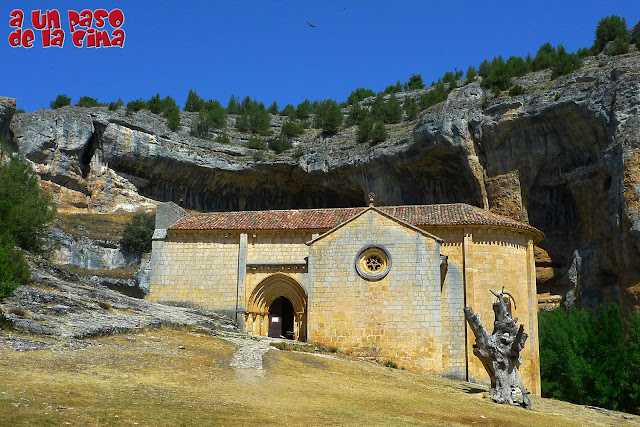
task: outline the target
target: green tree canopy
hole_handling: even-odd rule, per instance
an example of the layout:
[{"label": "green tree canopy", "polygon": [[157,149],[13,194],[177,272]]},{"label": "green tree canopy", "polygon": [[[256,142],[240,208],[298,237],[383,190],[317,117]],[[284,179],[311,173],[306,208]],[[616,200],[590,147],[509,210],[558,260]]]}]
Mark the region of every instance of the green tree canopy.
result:
[{"label": "green tree canopy", "polygon": [[628,31],[625,18],[621,18],[615,14],[601,19],[596,27],[594,44],[593,48],[597,53],[602,52],[608,42],[613,41],[617,38],[624,39],[629,37],[629,31]]},{"label": "green tree canopy", "polygon": [[95,98],[94,98],[87,96],[81,96],[76,104],[76,106],[81,107],[96,107],[104,105],[102,104]]},{"label": "green tree canopy", "polygon": [[174,132],[181,128],[181,122],[179,110],[176,105],[168,110],[165,114],[167,118],[167,124],[168,128]]},{"label": "green tree canopy", "polygon": [[408,120],[414,120],[417,116],[419,112],[419,109],[416,101],[411,98],[407,97],[406,97],[404,101],[404,105],[403,106]]},{"label": "green tree canopy", "polygon": [[126,114],[129,115],[143,109],[147,109],[147,103],[146,101],[142,99],[137,99],[139,100],[133,100],[127,103],[126,108]]},{"label": "green tree canopy", "polygon": [[210,127],[216,129],[220,129],[226,127],[226,120],[227,116],[226,109],[222,106],[220,102],[216,100],[210,100],[206,102],[204,110],[202,110],[206,112],[207,116],[208,123]]},{"label": "green tree canopy", "polygon": [[373,126],[369,135],[371,140],[374,145],[378,143],[386,140],[388,136],[386,131],[385,124],[381,121],[377,121]]},{"label": "green tree canopy", "polygon": [[366,98],[376,95],[374,91],[370,89],[358,88],[351,92],[346,102],[347,105],[352,105],[360,102]]},{"label": "green tree canopy", "polygon": [[50,105],[51,109],[57,109],[62,107],[71,105],[71,98],[64,94],[62,94],[57,96],[55,100],[50,102]]},{"label": "green tree canopy", "polygon": [[419,74],[412,74],[410,78],[404,85],[404,91],[419,89],[423,89],[425,86],[423,82],[422,76]]},{"label": "green tree canopy", "polygon": [[616,304],[611,304],[607,307],[601,305],[597,313],[579,310],[574,307],[568,310],[557,309],[552,312],[539,312],[540,358],[543,396],[551,397],[580,404],[585,404],[640,414],[640,341],[640,315],[632,313],[626,321],[621,317]]},{"label": "green tree canopy", "polygon": [[199,96],[195,90],[190,89],[185,103],[184,111],[194,112],[198,112],[204,109],[206,104],[204,99]]},{"label": "green tree canopy", "polygon": [[299,119],[305,119],[310,117],[311,113],[311,102],[307,99],[305,99],[302,103],[298,104],[297,108],[296,109],[296,117]]},{"label": "green tree canopy", "polygon": [[469,66],[468,70],[467,68],[466,76],[467,82],[470,83],[475,81],[478,73],[475,67],[473,66]]},{"label": "green tree canopy", "polygon": [[400,81],[396,81],[398,82],[394,85],[387,86],[384,91],[384,94],[393,94],[397,93],[402,92],[403,88],[402,83],[401,85]]},{"label": "green tree canopy", "polygon": [[291,104],[287,104],[283,109],[280,114],[281,115],[289,117],[291,119],[295,118],[296,112],[295,107]]},{"label": "green tree canopy", "polygon": [[384,123],[399,123],[402,119],[402,109],[398,100],[395,94],[392,94],[389,98],[384,105]]},{"label": "green tree canopy", "polygon": [[268,111],[270,114],[277,115],[279,112],[279,108],[278,103],[274,101],[268,109]]},{"label": "green tree canopy", "polygon": [[237,98],[233,93],[230,97],[230,99],[226,108],[228,114],[236,114],[238,113],[239,105]]},{"label": "green tree canopy", "polygon": [[304,132],[304,128],[302,124],[294,123],[296,122],[287,121],[282,125],[281,134],[282,136],[286,137],[290,137],[297,136],[303,133]]},{"label": "green tree canopy", "polygon": [[338,103],[335,100],[329,99],[319,103],[318,110],[316,113],[316,127],[321,128],[325,134],[330,135],[337,133],[341,126],[343,121],[342,111]]},{"label": "green tree canopy", "polygon": [[554,63],[556,59],[557,53],[555,48],[549,43],[545,43],[540,47],[533,60],[532,65],[533,70],[536,71],[551,68]]},{"label": "green tree canopy", "polygon": [[47,224],[55,217],[55,208],[51,203],[50,197],[42,194],[40,189],[38,177],[31,167],[14,156],[7,163],[0,165],[0,300],[6,296],[10,296],[17,287],[27,283],[30,277],[22,252],[14,247],[17,247],[36,253],[44,252],[45,243],[44,241]]},{"label": "green tree canopy", "polygon": [[45,233],[48,222],[55,216],[55,209],[51,204],[51,198],[41,194],[38,177],[30,166],[14,156],[10,161],[0,167],[0,233],[8,235],[21,248],[37,253],[43,251]]},{"label": "green tree canopy", "polygon": [[152,238],[155,227],[155,216],[152,214],[136,213],[126,225],[121,238],[120,243],[121,247],[128,252],[140,255],[150,252],[152,247]]}]

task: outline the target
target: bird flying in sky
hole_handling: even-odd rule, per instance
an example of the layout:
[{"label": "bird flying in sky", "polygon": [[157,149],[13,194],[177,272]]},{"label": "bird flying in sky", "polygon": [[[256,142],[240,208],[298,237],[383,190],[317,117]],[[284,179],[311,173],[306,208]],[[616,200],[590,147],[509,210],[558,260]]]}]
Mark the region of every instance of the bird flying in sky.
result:
[{"label": "bird flying in sky", "polygon": [[306,21],[309,26],[313,28],[316,28],[316,26],[312,24],[308,21]]}]

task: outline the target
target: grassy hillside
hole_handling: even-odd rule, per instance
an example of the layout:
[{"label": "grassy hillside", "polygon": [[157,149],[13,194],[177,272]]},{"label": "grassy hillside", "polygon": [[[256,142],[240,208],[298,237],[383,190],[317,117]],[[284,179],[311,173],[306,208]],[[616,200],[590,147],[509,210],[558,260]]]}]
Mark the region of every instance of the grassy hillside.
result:
[{"label": "grassy hillside", "polygon": [[264,357],[264,369],[235,369],[230,366],[235,344],[188,330],[160,329],[95,339],[91,345],[72,348],[59,344],[52,350],[16,352],[3,347],[7,340],[0,341],[0,415],[3,425],[207,425],[499,425],[637,425],[640,420],[616,413],[539,398],[534,399],[535,411],[495,404],[483,397],[483,390],[475,385],[388,368],[342,356],[297,353],[271,350]]}]

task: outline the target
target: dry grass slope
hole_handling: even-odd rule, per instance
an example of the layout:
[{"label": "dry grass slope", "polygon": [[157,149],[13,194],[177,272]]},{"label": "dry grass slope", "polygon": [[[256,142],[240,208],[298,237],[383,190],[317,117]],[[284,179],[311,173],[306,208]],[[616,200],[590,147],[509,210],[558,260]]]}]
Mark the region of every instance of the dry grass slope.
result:
[{"label": "dry grass slope", "polygon": [[402,371],[341,357],[273,350],[265,354],[265,376],[245,375],[229,365],[235,349],[231,343],[187,330],[159,329],[95,339],[87,348],[16,352],[0,347],[0,415],[3,425],[114,425],[276,425],[518,425],[525,426],[600,425],[632,425],[632,421],[615,414],[544,399],[534,399],[535,411],[496,405],[483,398],[481,390],[469,384]]}]

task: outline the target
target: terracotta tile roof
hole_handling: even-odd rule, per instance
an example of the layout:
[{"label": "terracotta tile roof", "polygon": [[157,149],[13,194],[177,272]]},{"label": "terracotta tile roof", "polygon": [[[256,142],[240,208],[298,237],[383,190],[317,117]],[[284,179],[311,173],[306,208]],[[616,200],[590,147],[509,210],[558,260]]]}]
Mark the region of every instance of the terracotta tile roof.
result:
[{"label": "terracotta tile roof", "polygon": [[[216,212],[189,215],[184,217],[171,226],[171,230],[261,230],[330,229],[346,221],[367,208],[357,207],[355,208],[343,208],[288,210],[254,211]],[[490,225],[514,227],[530,231],[537,235],[538,240],[542,238],[543,234],[533,227],[471,205],[459,203],[453,204],[399,206],[377,207],[382,211],[396,218],[416,226],[475,225]]]}]

